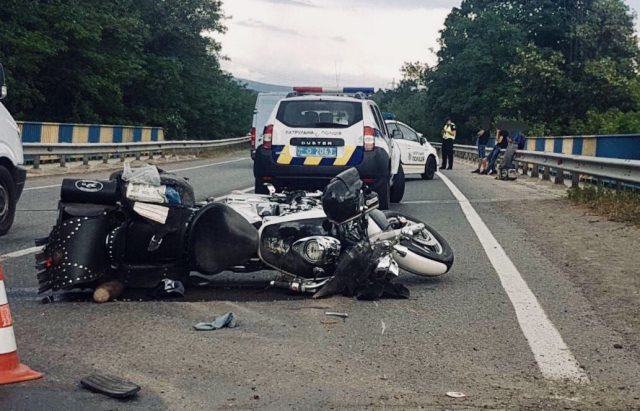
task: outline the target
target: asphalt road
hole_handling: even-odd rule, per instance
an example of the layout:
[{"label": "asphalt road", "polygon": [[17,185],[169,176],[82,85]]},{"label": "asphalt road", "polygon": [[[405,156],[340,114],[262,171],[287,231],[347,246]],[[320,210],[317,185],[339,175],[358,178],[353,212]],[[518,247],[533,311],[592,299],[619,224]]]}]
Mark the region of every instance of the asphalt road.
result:
[{"label": "asphalt road", "polygon": [[[458,164],[453,171],[444,171],[432,181],[408,180],[403,202],[391,208],[420,218],[440,232],[453,247],[456,259],[452,272],[434,280],[403,274],[399,280],[409,287],[412,299],[364,302],[340,296],[318,301],[265,288],[273,274],[221,275],[211,288],[190,289],[187,301],[152,301],[141,295],[130,295],[127,301],[98,305],[81,298],[44,305],[37,294],[33,254],[3,259],[3,264],[21,361],[46,374],[42,380],[0,387],[0,410],[226,410],[417,409],[440,410],[489,410],[640,409],[640,369],[638,352],[613,348],[617,334],[595,314],[595,308],[565,274],[563,268],[549,259],[504,212],[515,202],[537,203],[563,194],[552,187],[496,181],[486,176],[470,175],[471,167]],[[6,256],[33,247],[33,238],[47,235],[55,219],[60,177],[29,180],[11,234],[0,239],[1,254]],[[253,186],[251,160],[241,155],[165,166],[189,178],[199,199]],[[77,385],[80,379],[94,372],[117,374],[144,387],[135,400],[119,401],[88,392]],[[238,328],[196,333],[191,326],[231,311],[239,317]],[[349,312],[349,318],[336,324],[322,324],[327,310]],[[446,392],[464,392],[466,398],[449,398]],[[453,194],[454,185],[467,200]]]}]

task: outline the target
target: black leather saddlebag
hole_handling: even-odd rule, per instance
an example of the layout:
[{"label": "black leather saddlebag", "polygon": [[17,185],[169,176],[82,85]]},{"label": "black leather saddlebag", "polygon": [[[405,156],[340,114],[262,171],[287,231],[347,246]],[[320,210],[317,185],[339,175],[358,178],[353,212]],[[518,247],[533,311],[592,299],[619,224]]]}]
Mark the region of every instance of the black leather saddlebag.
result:
[{"label": "black leather saddlebag", "polygon": [[118,182],[113,180],[71,179],[65,178],[62,183],[60,197],[60,201],[67,203],[89,203],[96,204],[113,205],[120,200],[120,194]]},{"label": "black leather saddlebag", "polygon": [[174,207],[168,209],[167,221],[163,225],[138,216],[134,219],[130,219],[110,232],[107,240],[110,259],[117,263],[153,264],[153,263],[174,262],[181,260],[186,260],[186,248],[187,228],[194,210]]},{"label": "black leather saddlebag", "polygon": [[47,238],[36,240],[36,245],[44,245],[43,252],[36,254],[36,260],[37,268],[42,271],[38,274],[39,292],[54,290],[78,288],[92,283],[104,275],[109,268],[109,260],[107,250],[106,241],[112,222],[112,212],[117,208],[103,205],[75,204],[60,203],[60,218]]},{"label": "black leather saddlebag", "polygon": [[190,266],[198,272],[209,275],[218,273],[233,266],[243,264],[258,253],[258,230],[238,213],[226,204],[212,203],[199,210],[193,220],[188,239],[188,254]]}]

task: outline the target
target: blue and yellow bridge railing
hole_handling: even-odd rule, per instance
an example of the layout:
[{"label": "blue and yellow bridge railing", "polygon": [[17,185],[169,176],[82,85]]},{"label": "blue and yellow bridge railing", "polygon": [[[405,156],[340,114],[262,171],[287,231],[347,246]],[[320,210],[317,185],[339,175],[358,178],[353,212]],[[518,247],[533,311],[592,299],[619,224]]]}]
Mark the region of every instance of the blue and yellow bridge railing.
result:
[{"label": "blue and yellow bridge railing", "polygon": [[[640,160],[640,134],[620,134],[618,135],[592,135],[570,136],[555,136],[543,137],[527,136],[527,145],[526,150],[561,154],[623,159],[636,160]],[[495,138],[491,137],[488,146],[492,148],[495,143]],[[474,138],[474,146],[478,141]]]},{"label": "blue and yellow bridge railing", "polygon": [[39,122],[17,122],[22,135],[22,139],[23,143],[42,143],[46,144],[67,143],[114,143],[147,142],[164,141],[164,130],[160,127],[123,126],[84,124],[49,123]]},{"label": "blue and yellow bridge railing", "polygon": [[619,135],[596,135],[574,136],[550,137],[527,137],[527,150],[532,151],[538,151],[563,154],[588,156],[610,158],[640,160],[640,134],[623,134]]}]

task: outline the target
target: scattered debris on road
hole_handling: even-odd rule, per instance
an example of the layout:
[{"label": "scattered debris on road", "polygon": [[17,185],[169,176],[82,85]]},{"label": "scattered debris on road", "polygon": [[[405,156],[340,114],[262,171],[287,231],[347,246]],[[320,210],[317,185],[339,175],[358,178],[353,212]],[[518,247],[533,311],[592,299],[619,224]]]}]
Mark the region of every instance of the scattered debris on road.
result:
[{"label": "scattered debris on road", "polygon": [[93,298],[94,302],[99,303],[103,303],[115,300],[123,293],[124,289],[124,284],[118,281],[114,280],[102,284],[98,286],[95,290],[93,294]]},{"label": "scattered debris on road", "polygon": [[116,398],[125,398],[133,395],[140,391],[141,387],[121,378],[109,375],[101,374],[92,374],[92,375],[81,380],[81,385],[95,392]]},{"label": "scattered debris on road", "polygon": [[336,324],[340,323],[336,320],[322,320],[321,323],[325,325],[330,325]]},{"label": "scattered debris on road", "polygon": [[185,288],[181,281],[173,280],[165,278],[154,288],[151,294],[154,298],[159,299],[170,297],[174,297],[183,298],[185,295]]},{"label": "scattered debris on road", "polygon": [[330,316],[334,316],[342,318],[348,318],[348,314],[347,313],[333,312],[325,312],[325,315]]},{"label": "scattered debris on road", "polygon": [[220,329],[226,327],[231,328],[235,328],[237,325],[237,320],[235,315],[232,311],[222,316],[216,318],[211,322],[202,322],[195,325],[193,329],[200,331],[208,331]]},{"label": "scattered debris on road", "polygon": [[467,395],[461,392],[448,392],[445,394],[449,397],[454,398],[463,398]]},{"label": "scattered debris on road", "polygon": [[49,296],[43,298],[41,301],[42,304],[49,304],[54,302],[55,300],[53,295],[49,295]]}]

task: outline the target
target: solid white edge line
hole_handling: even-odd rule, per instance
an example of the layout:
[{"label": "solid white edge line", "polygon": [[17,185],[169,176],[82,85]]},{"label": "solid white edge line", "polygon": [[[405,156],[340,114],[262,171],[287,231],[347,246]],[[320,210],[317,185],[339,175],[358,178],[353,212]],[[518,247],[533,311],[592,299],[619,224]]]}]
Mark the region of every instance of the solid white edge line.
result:
[{"label": "solid white edge line", "polygon": [[[0,255],[0,260],[20,257],[23,256],[38,252],[43,248],[39,246],[40,247],[33,247],[2,255]],[[254,189],[254,187],[249,187],[244,189],[238,190],[233,191],[238,191],[246,193]],[[219,197],[215,198],[214,197],[214,201],[219,202],[229,196],[227,195]]]},{"label": "solid white edge line", "polygon": [[43,249],[42,248],[41,246],[36,246],[38,247],[33,247],[2,255],[0,255],[0,259],[4,259],[13,258],[19,257],[37,252]]},{"label": "solid white edge line", "polygon": [[10,327],[0,328],[0,355],[4,354],[8,354],[17,351],[17,349],[13,327],[14,326],[8,326]]},{"label": "solid white edge line", "polygon": [[559,380],[568,379],[576,382],[589,383],[588,378],[563,340],[560,334],[548,317],[535,296],[511,260],[481,218],[461,191],[445,176],[438,172],[439,177],[458,200],[461,208],[483,247],[513,305],[520,327],[533,353],[539,368],[544,377],[551,380]]}]

